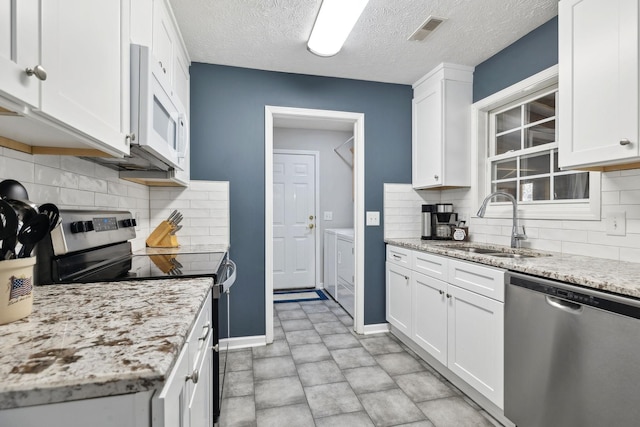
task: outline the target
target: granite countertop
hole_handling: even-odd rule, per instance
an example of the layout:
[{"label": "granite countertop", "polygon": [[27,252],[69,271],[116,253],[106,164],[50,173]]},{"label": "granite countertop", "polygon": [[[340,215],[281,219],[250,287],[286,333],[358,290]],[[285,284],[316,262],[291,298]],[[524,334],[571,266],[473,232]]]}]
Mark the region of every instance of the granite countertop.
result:
[{"label": "granite countertop", "polygon": [[591,257],[525,249],[520,250],[523,254],[528,252],[544,256],[514,259],[493,257],[488,255],[451,249],[451,246],[469,246],[494,249],[498,252],[514,252],[510,247],[466,242],[442,241],[426,241],[418,239],[385,239],[385,243],[431,253],[438,254],[475,262],[542,277],[632,297],[640,298],[640,263],[634,263]]},{"label": "granite countertop", "polygon": [[39,286],[35,288],[33,310],[29,317],[4,325],[0,325],[0,409],[4,409],[136,392],[161,388],[212,285],[212,278],[171,279],[85,284]]}]

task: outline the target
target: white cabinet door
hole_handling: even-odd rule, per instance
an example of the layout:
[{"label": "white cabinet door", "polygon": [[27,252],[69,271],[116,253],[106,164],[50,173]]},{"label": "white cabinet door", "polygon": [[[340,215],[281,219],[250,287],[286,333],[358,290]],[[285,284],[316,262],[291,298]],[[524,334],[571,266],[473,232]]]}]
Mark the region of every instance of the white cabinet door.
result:
[{"label": "white cabinet door", "polygon": [[69,0],[48,0],[41,3],[41,21],[42,29],[41,48],[42,64],[48,73],[47,80],[41,84],[41,109],[47,116],[74,128],[80,132],[103,143],[107,147],[120,154],[129,154],[128,143],[125,138],[129,128],[129,0],[105,1]]},{"label": "white cabinet door", "polygon": [[422,96],[413,99],[413,136],[414,140],[413,155],[413,188],[431,187],[441,185],[443,176],[442,171],[443,164],[442,159],[443,154],[442,137],[443,110],[442,91],[443,82],[439,81],[428,86]]},{"label": "white cabinet door", "polygon": [[189,112],[190,102],[190,86],[189,63],[185,56],[182,53],[181,49],[176,49],[176,53],[174,57],[174,65],[173,78],[174,82],[173,86],[174,90],[174,94],[178,97],[188,113]]},{"label": "white cabinet door", "polygon": [[155,0],[153,7],[153,38],[152,53],[157,63],[158,68],[160,72],[156,74],[161,81],[161,83],[168,92],[172,92],[172,80],[174,52],[176,40],[174,33],[171,17],[164,0]]},{"label": "white cabinet door", "polygon": [[421,347],[443,364],[447,365],[447,300],[446,296],[447,284],[444,282],[414,271],[412,275],[412,283],[414,295],[413,300],[413,332],[412,339]]},{"label": "white cabinet door", "polygon": [[414,188],[457,187],[470,186],[470,109],[472,101],[472,78],[473,68],[450,64],[442,64],[414,85],[414,92],[412,120],[412,183]]},{"label": "white cabinet door", "polygon": [[386,320],[407,336],[411,338],[411,323],[412,319],[411,312],[412,301],[411,282],[410,278],[411,274],[411,270],[386,261]]},{"label": "white cabinet door", "polygon": [[39,42],[38,38],[39,12],[39,0],[0,0],[0,92],[33,106],[37,106],[39,102],[39,92],[40,80],[34,75],[28,77],[26,70],[40,64],[39,59]]},{"label": "white cabinet door", "polygon": [[504,393],[504,303],[499,302],[449,284],[448,289],[448,364],[449,369],[485,396],[499,407],[503,409]]},{"label": "white cabinet door", "polygon": [[204,355],[201,359],[201,364],[197,368],[199,373],[197,382],[194,384],[189,404],[189,414],[190,427],[209,427],[213,424],[212,403],[212,389],[213,385],[212,368],[212,337],[210,333],[202,350]]},{"label": "white cabinet door", "polygon": [[639,121],[638,92],[638,0],[561,0],[559,7],[559,167],[571,167],[622,164],[638,160],[640,144],[638,130]]},{"label": "white cabinet door", "polygon": [[152,423],[153,427],[185,427],[189,425],[188,395],[185,378],[192,373],[189,372],[189,364],[188,345],[185,344],[163,388],[157,398],[152,400],[152,410],[153,416]]}]

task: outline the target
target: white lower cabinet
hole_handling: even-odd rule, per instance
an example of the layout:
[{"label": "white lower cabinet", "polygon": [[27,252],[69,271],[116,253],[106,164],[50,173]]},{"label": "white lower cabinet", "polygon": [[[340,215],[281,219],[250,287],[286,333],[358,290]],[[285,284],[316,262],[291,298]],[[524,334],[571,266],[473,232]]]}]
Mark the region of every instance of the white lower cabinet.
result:
[{"label": "white lower cabinet", "polygon": [[411,278],[410,280],[411,271],[404,267],[388,262],[386,264],[386,320],[407,336],[411,336],[411,311],[412,297]]},{"label": "white lower cabinet", "polygon": [[[504,361],[503,351],[504,327],[504,270],[397,247],[388,247],[386,269],[387,321],[393,326],[448,369],[502,409],[503,405]],[[411,268],[398,265],[408,257]],[[484,293],[500,297],[495,299],[481,294],[482,288]],[[407,252],[394,257],[388,255],[397,254],[399,250]]]}]

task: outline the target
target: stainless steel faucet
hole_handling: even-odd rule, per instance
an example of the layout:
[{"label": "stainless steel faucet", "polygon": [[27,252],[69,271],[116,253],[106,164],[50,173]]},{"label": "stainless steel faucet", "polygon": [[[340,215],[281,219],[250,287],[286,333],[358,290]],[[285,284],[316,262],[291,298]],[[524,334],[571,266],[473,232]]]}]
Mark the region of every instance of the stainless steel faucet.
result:
[{"label": "stainless steel faucet", "polygon": [[524,227],[518,227],[517,206],[517,200],[510,194],[503,191],[495,191],[487,196],[482,203],[480,208],[477,213],[477,216],[481,218],[484,217],[488,202],[495,196],[503,196],[513,203],[513,223],[511,237],[511,248],[520,248],[520,240],[526,240],[527,238]]}]

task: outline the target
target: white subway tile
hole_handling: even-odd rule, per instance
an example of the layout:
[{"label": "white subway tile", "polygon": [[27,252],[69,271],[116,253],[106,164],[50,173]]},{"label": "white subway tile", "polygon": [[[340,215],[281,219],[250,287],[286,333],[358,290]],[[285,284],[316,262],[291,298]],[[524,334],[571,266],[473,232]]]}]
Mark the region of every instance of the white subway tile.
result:
[{"label": "white subway tile", "polygon": [[88,160],[77,157],[69,156],[61,156],[61,169],[67,171],[80,174],[91,176],[95,176],[96,172],[96,164]]},{"label": "white subway tile", "polygon": [[76,175],[78,178],[77,182],[78,188],[82,190],[91,191],[99,193],[108,193],[108,183],[105,179],[100,179],[83,175]]},{"label": "white subway tile", "polygon": [[590,244],[571,242],[562,242],[562,253],[586,256],[589,256],[614,260],[619,260],[619,248],[605,245]]}]

